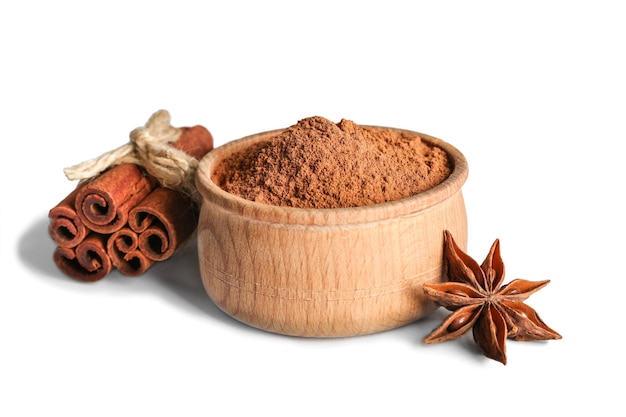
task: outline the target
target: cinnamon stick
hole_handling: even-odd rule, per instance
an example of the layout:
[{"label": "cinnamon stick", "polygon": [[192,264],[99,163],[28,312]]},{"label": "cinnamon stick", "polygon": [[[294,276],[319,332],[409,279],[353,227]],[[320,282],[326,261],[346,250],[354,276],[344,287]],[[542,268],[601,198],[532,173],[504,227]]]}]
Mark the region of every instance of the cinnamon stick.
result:
[{"label": "cinnamon stick", "polygon": [[[185,176],[180,186],[174,170],[171,185],[166,172],[154,171],[153,176],[146,173],[155,161],[150,154],[144,154],[140,162],[122,161],[100,174],[79,184],[66,198],[50,210],[49,235],[58,246],[53,255],[55,263],[62,272],[71,277],[83,281],[96,281],[103,278],[115,267],[123,274],[133,276],[140,275],[158,261],[167,259],[192,235],[197,225],[198,213],[195,189],[187,182],[194,177],[195,165],[189,163],[183,172]],[[167,145],[184,152],[198,161],[213,148],[213,136],[203,125],[176,129],[180,134],[176,141]],[[131,131],[131,138],[154,141],[166,140],[173,128],[169,124],[169,114],[157,111],[142,130]],[[173,153],[173,167],[186,166],[176,164],[185,159]],[[161,149],[154,152],[161,159],[169,154]],[[80,163],[78,172],[91,169],[92,161],[86,169]],[[168,167],[167,162],[159,162],[153,166]],[[175,187],[175,191],[163,185]]]},{"label": "cinnamon stick", "polygon": [[129,212],[129,227],[138,234],[138,246],[145,256],[155,261],[162,261],[167,259],[189,238],[196,228],[198,217],[198,212],[192,201],[182,193],[162,187],[156,189]]},{"label": "cinnamon stick", "polygon": [[54,251],[53,258],[55,263],[60,270],[66,275],[78,280],[86,282],[94,282],[100,280],[110,273],[113,268],[112,263],[106,251],[106,244],[107,236],[95,233],[89,233],[82,242],[78,244],[75,248],[59,247]]},{"label": "cinnamon stick", "polygon": [[140,167],[134,164],[125,163],[113,167],[82,186],[78,192],[75,203],[76,212],[87,228],[93,231],[104,234],[110,234],[118,230],[128,222],[128,212],[140,201],[150,193],[157,183],[154,179],[146,175]]},{"label": "cinnamon stick", "polygon": [[213,149],[213,138],[208,129],[200,125],[189,127],[184,127],[180,128],[182,133],[178,140],[172,144],[172,146],[184,152],[198,160],[202,159],[209,151]]},{"label": "cinnamon stick", "polygon": [[107,243],[107,252],[110,257],[113,264],[122,274],[129,276],[137,276],[142,274],[146,271],[153,265],[155,261],[147,257],[139,248],[138,244],[139,240],[136,232],[127,227],[124,227],[110,236]]},{"label": "cinnamon stick", "polygon": [[48,216],[50,220],[49,225],[48,232],[53,241],[60,247],[71,248],[76,246],[85,239],[88,231],[84,224],[77,215],[75,208],[75,200],[79,190],[78,186],[58,204],[50,210]]}]

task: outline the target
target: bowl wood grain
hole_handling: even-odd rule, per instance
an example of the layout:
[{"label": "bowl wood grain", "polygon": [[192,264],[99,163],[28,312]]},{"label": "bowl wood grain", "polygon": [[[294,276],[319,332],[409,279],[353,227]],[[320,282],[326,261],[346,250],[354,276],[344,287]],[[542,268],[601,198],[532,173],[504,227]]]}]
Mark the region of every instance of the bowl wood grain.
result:
[{"label": "bowl wood grain", "polygon": [[303,209],[275,206],[253,202],[226,192],[213,181],[212,174],[214,167],[231,154],[278,134],[280,129],[253,135],[228,143],[213,150],[200,161],[195,183],[203,198],[198,230],[199,260],[203,283],[208,294],[218,307],[234,318],[257,328],[282,334],[311,337],[341,337],[374,333],[405,325],[430,313],[435,307],[423,294],[422,283],[442,280],[443,242],[444,229],[451,231],[460,247],[465,250],[467,241],[467,217],[461,189],[468,175],[468,166],[464,157],[456,148],[437,138],[415,132],[425,140],[444,149],[453,161],[453,172],[444,182],[425,192],[403,199],[378,205],[336,209]]}]

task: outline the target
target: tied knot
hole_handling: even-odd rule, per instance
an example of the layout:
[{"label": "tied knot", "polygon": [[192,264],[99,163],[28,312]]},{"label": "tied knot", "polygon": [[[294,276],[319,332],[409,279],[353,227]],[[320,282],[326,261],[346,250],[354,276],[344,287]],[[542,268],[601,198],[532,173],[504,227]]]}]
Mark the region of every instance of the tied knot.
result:
[{"label": "tied knot", "polygon": [[64,169],[64,173],[69,180],[79,180],[84,181],[94,177],[114,166],[124,163],[132,163],[143,167],[147,173],[156,179],[162,186],[183,192],[196,199],[196,191],[193,182],[198,163],[196,159],[173,145],[181,135],[181,130],[170,124],[170,114],[165,110],[159,110],[152,115],[145,125],[134,129],[130,134],[130,140],[127,144],[106,153],[98,157]]}]

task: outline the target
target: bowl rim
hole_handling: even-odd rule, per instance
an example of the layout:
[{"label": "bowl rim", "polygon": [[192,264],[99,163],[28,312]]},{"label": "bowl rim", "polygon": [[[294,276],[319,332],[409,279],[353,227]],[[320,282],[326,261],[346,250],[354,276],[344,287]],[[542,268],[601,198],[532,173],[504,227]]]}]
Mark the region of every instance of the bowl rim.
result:
[{"label": "bowl rim", "polygon": [[250,135],[228,142],[208,152],[199,162],[195,178],[196,186],[202,198],[202,205],[211,202],[219,206],[224,210],[255,220],[276,223],[311,226],[359,224],[411,216],[428,209],[448,199],[460,191],[468,176],[469,170],[466,158],[456,147],[436,137],[411,130],[384,126],[362,125],[364,127],[379,129],[388,129],[405,133],[418,135],[425,141],[444,150],[450,158],[453,166],[451,174],[441,183],[427,190],[411,196],[383,203],[363,206],[340,208],[298,208],[273,205],[252,201],[228,192],[224,190],[212,180],[212,169],[227,157],[238,151],[279,134],[287,128],[270,130]]}]

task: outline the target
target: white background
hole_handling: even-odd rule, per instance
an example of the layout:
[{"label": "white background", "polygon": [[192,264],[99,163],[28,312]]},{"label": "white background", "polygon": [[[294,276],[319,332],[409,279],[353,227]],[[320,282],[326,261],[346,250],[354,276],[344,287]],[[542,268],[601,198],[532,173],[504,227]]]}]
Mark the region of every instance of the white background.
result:
[{"label": "white background", "polygon": [[[0,2],[0,134],[2,139],[0,226],[0,410],[1,416],[262,415],[412,415],[478,412],[484,415],[565,415],[569,412],[607,416],[623,413],[624,345],[621,341],[624,311],[624,142],[626,138],[626,15],[619,1],[433,2],[183,2]],[[361,124],[392,126],[424,132],[454,144],[468,159],[471,174],[463,190],[469,215],[469,254],[481,262],[494,239],[500,237],[508,281],[517,277],[552,282],[527,301],[564,339],[550,342],[507,342],[507,366],[482,357],[468,338],[426,347],[421,340],[447,315],[444,310],[403,328],[369,336],[329,340],[301,339],[270,334],[242,325],[217,310],[201,287],[194,246],[136,279],[114,273],[96,284],[79,283],[61,274],[51,262],[54,245],[47,235],[47,213],[76,185],[65,179],[61,169],[125,144],[129,132],[161,108],[170,110],[174,126],[202,124],[211,130],[218,145],[252,133],[289,126],[304,117],[320,115],[335,121],[346,118]]]}]

